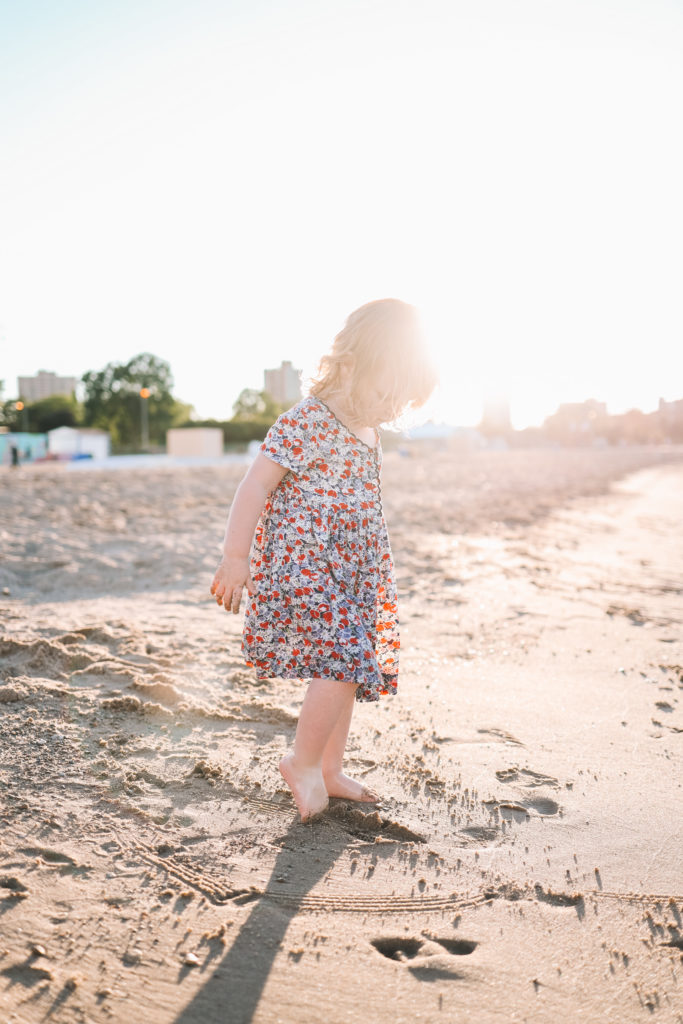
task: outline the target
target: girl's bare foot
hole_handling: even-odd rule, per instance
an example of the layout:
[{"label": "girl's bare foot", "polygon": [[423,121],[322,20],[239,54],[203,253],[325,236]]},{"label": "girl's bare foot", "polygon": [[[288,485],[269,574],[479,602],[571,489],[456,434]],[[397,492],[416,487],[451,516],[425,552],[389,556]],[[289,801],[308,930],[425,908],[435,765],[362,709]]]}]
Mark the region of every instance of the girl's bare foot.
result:
[{"label": "girl's bare foot", "polygon": [[306,821],[326,808],[329,802],[327,791],[320,768],[302,768],[296,764],[294,754],[290,752],[283,756],[279,763],[279,769],[285,781],[291,790],[302,820]]},{"label": "girl's bare foot", "polygon": [[377,803],[381,799],[378,793],[370,788],[346,775],[342,771],[331,773],[324,773],[323,776],[328,795],[332,797],[340,797],[361,802]]}]

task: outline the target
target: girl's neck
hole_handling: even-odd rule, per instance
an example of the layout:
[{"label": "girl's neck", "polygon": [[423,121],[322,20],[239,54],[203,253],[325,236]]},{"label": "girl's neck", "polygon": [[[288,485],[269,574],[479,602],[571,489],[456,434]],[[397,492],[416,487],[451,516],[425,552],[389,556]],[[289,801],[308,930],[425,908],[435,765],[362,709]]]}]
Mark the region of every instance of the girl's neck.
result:
[{"label": "girl's neck", "polygon": [[370,447],[374,447],[377,442],[377,435],[374,428],[354,421],[344,407],[343,396],[335,396],[329,398],[325,397],[322,401],[331,411],[338,420],[350,431]]}]

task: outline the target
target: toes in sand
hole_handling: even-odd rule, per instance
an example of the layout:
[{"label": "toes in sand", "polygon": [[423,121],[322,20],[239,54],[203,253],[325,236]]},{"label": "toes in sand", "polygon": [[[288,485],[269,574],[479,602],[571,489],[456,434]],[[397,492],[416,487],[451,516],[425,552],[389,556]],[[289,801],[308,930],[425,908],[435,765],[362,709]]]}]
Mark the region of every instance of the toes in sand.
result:
[{"label": "toes in sand", "polygon": [[380,796],[376,791],[341,772],[330,774],[324,774],[324,780],[329,797],[339,797],[361,802],[376,803],[380,801]]}]

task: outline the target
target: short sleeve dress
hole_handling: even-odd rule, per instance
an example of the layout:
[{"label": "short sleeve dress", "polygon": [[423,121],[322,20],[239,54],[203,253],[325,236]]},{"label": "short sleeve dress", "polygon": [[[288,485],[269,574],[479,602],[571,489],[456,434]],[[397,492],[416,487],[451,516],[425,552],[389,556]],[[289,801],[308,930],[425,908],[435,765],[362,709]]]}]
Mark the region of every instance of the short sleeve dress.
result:
[{"label": "short sleeve dress", "polygon": [[289,470],[268,498],[257,524],[251,555],[251,575],[259,591],[247,601],[241,650],[248,665],[256,668],[259,678],[279,677],[304,679],[325,677],[357,683],[356,701],[379,701],[381,695],[397,693],[399,640],[397,600],[392,556],[381,500],[380,480],[381,454],[379,435],[375,447],[368,446],[347,429],[318,397],[310,396],[300,401],[273,424],[259,450],[267,457]]}]

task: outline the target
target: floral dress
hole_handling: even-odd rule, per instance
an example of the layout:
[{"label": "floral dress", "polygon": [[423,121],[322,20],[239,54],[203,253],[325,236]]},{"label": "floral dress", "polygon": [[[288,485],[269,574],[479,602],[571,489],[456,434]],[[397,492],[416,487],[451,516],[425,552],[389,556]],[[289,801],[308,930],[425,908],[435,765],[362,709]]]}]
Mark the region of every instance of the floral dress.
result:
[{"label": "floral dress", "polygon": [[259,451],[289,471],[269,496],[257,524],[251,555],[251,575],[259,591],[247,600],[242,649],[247,664],[256,668],[259,677],[311,678],[324,677],[357,683],[356,701],[379,701],[380,695],[397,693],[399,639],[396,591],[391,550],[381,502],[380,480],[381,452],[379,438],[372,448],[350,432],[321,400],[312,395],[300,401],[272,425]]}]

